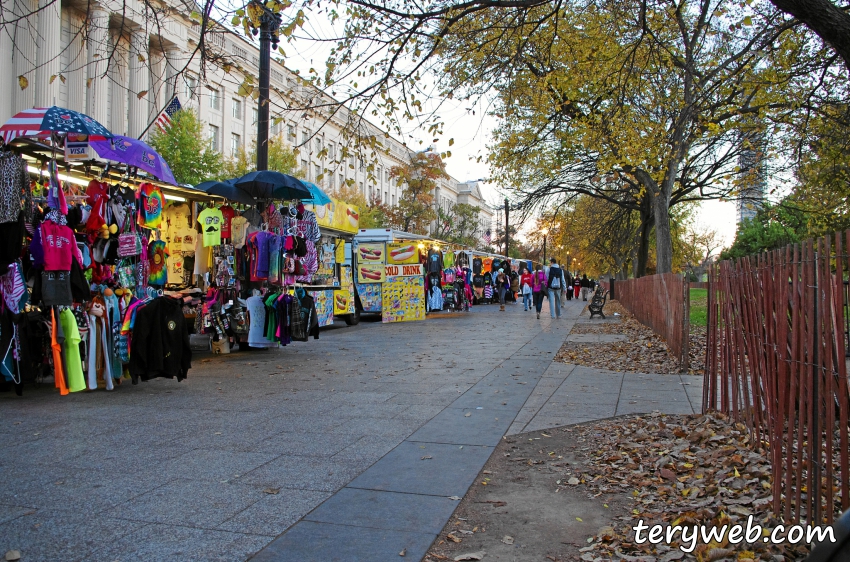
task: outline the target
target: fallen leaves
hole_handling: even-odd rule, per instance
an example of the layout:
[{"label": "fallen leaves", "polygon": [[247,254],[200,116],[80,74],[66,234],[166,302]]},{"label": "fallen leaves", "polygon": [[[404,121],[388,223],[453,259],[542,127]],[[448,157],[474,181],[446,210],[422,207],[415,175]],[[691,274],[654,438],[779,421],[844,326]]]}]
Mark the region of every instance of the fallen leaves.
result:
[{"label": "fallen leaves", "polygon": [[515,540],[512,536],[508,535],[505,535],[501,540],[502,543],[509,545],[513,545]]},{"label": "fallen leaves", "polygon": [[280,492],[280,488],[267,488],[262,491],[267,494],[272,495],[276,495]]}]

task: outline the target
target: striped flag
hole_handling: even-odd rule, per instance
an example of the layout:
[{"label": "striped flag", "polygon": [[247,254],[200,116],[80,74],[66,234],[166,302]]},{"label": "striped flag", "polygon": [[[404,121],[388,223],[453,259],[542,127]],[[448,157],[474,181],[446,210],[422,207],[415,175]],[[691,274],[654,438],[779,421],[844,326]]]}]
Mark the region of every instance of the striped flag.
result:
[{"label": "striped flag", "polygon": [[161,132],[165,133],[172,123],[171,118],[174,114],[182,108],[178,98],[174,97],[157,119],[155,123]]},{"label": "striped flag", "polygon": [[483,238],[485,243],[489,245],[491,242],[491,231],[488,229],[484,234]]},{"label": "striped flag", "polygon": [[[31,108],[23,111],[17,114],[5,123],[0,130],[6,143],[9,143],[17,137],[32,137],[45,136],[43,131],[41,125],[48,108]],[[45,135],[49,136],[49,132]]]}]

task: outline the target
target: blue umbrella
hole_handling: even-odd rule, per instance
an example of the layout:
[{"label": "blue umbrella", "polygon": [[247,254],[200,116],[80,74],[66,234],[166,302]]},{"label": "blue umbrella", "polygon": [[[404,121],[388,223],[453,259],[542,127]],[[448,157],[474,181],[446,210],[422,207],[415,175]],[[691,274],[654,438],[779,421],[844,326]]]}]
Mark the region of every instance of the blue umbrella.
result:
[{"label": "blue umbrella", "polygon": [[242,177],[231,181],[235,186],[244,190],[255,199],[306,199],[312,197],[310,190],[298,179],[276,171],[264,170],[251,172]]},{"label": "blue umbrella", "polygon": [[203,182],[194,187],[211,195],[217,195],[238,203],[251,205],[255,204],[255,199],[248,193],[244,190],[234,185],[231,180],[221,181],[214,180],[212,181]]},{"label": "blue umbrella", "polygon": [[326,205],[332,202],[331,198],[319,187],[312,182],[300,180],[305,184],[312,194],[312,197],[303,199],[304,202],[310,202],[318,206]]}]

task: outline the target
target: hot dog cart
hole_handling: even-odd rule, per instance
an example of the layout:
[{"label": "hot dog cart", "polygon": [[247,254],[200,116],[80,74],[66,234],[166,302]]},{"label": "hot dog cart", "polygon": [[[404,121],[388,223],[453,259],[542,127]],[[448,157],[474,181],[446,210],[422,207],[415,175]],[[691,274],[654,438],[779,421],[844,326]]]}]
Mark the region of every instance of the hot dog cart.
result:
[{"label": "hot dog cart", "polygon": [[423,249],[429,237],[388,229],[361,229],[354,237],[350,258],[357,296],[362,313],[381,314],[383,322],[394,322],[424,320],[426,316],[425,277],[425,268],[420,262],[420,245]]}]

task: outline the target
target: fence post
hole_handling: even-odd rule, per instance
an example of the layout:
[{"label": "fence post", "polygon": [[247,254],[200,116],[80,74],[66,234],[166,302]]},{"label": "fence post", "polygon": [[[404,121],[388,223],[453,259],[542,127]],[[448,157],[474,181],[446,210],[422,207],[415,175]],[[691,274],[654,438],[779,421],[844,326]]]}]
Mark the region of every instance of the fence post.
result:
[{"label": "fence post", "polygon": [[681,372],[687,374],[690,366],[689,355],[690,315],[690,302],[689,279],[687,275],[683,275],[683,302],[682,341],[682,355],[680,363],[681,367]]},{"label": "fence post", "polygon": [[611,299],[615,299],[615,278],[612,276],[610,279],[609,298]]}]

